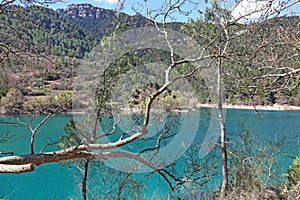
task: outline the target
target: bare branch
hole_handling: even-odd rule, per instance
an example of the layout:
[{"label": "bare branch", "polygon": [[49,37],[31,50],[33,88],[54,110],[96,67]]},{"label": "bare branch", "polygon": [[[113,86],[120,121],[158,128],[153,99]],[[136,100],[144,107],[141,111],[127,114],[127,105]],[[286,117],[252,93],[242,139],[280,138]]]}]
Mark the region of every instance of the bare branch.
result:
[{"label": "bare branch", "polygon": [[33,164],[16,165],[12,165],[0,164],[0,173],[17,173],[30,172],[34,170],[34,168]]}]

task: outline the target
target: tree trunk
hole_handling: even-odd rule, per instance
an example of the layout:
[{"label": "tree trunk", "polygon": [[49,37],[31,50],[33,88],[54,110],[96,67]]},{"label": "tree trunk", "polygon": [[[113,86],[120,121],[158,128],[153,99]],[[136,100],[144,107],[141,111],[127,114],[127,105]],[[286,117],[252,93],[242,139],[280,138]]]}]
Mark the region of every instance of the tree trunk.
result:
[{"label": "tree trunk", "polygon": [[224,120],[222,104],[223,103],[222,99],[222,91],[221,72],[221,61],[220,59],[218,66],[218,78],[217,82],[218,98],[218,118],[220,129],[220,134],[221,140],[220,147],[221,145],[222,163],[222,174],[223,176],[221,188],[221,195],[222,197],[225,193],[227,188],[228,180],[228,175],[227,158],[226,139],[226,134]]},{"label": "tree trunk", "polygon": [[86,160],[84,167],[82,182],[82,200],[86,200],[87,198],[87,179],[89,164],[89,160]]}]

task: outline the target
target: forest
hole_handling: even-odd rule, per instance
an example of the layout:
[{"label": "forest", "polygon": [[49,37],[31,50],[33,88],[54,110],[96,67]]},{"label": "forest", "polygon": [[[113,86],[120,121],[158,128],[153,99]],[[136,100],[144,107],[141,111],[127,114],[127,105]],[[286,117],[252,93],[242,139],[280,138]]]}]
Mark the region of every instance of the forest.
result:
[{"label": "forest", "polygon": [[[2,64],[0,99],[2,99],[1,113],[18,112],[29,113],[36,112],[43,113],[43,107],[55,107],[59,102],[55,102],[49,94],[54,94],[58,96],[60,102],[64,100],[72,95],[72,79],[74,71],[81,59],[100,43],[103,38],[114,31],[116,25],[119,32],[143,26],[152,26],[144,17],[131,16],[124,14],[118,15],[112,11],[108,14],[95,19],[78,17],[74,18],[44,7],[36,6],[31,6],[27,8],[12,6],[7,14],[1,14],[1,36],[3,44],[11,46],[19,51],[23,50],[33,55],[39,55],[39,58],[33,56],[21,58],[8,54],[9,49],[4,47],[1,52]],[[265,84],[264,88],[253,88],[248,91],[247,84],[254,80],[259,83],[257,75],[262,69],[258,67],[254,70],[253,66],[254,61],[248,62],[237,55],[235,59],[230,60],[223,79],[226,90],[226,103],[242,105],[261,105],[286,104],[296,106],[300,106],[299,93],[299,80],[292,76],[288,78],[278,77],[281,86],[285,84],[278,92],[275,86]],[[284,30],[286,34],[292,33],[295,39],[299,36],[294,28],[299,26],[299,17],[292,16],[280,17],[250,25],[257,29],[236,40],[231,48],[242,52],[250,58],[255,53],[257,46],[257,36],[274,43],[276,39],[273,35]],[[263,46],[265,52],[272,51],[276,54],[282,54],[286,55],[285,61],[292,67],[299,69],[298,41],[284,41],[290,45],[282,44],[278,42],[278,46]],[[167,28],[193,35],[193,31],[205,31],[210,35],[212,30],[205,30],[200,27],[206,27],[206,22],[201,20],[185,23],[166,23]],[[237,33],[248,28],[243,24],[236,24],[230,31]],[[198,95],[202,103],[209,103],[207,92],[203,91]],[[265,54],[260,53],[254,56],[257,61],[265,58]],[[289,66],[278,72],[279,75],[288,71]],[[67,105],[61,111],[69,111],[71,106]],[[12,102],[9,98],[16,93],[18,94]],[[231,84],[233,75],[238,84]],[[166,53],[164,58],[166,62],[170,59]],[[151,59],[150,55],[139,60]],[[152,54],[159,54],[162,52],[155,52]],[[266,60],[266,64],[271,64]],[[214,25],[210,24],[212,29]],[[294,54],[295,56],[287,57]],[[202,43],[206,41],[198,41]]]}]

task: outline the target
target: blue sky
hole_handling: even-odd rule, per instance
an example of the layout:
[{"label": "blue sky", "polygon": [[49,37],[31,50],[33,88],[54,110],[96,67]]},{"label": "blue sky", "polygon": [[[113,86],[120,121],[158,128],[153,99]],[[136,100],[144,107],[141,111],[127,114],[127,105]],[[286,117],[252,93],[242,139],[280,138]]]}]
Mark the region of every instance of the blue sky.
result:
[{"label": "blue sky", "polygon": [[[64,2],[61,2],[49,5],[49,7],[55,9],[62,8],[66,8],[68,5],[73,4],[88,3],[94,6],[109,9],[116,9],[117,0],[61,0]],[[198,2],[198,4],[195,8],[195,5],[190,3],[185,5],[182,10],[188,11],[192,10],[188,17],[177,13],[172,16],[175,17],[175,21],[186,21],[190,18],[194,19],[200,16],[197,10],[201,10],[204,11],[207,4],[202,0],[196,0],[193,2]],[[254,10],[260,7],[269,3],[269,0],[262,0],[258,1],[254,0],[242,0],[239,5],[232,14],[237,17],[244,14],[245,12],[249,12],[250,10]],[[125,0],[124,8],[123,12],[124,12],[130,15],[134,15],[136,13],[132,9],[132,7],[137,8],[142,8],[139,4],[145,2],[142,0]],[[164,1],[158,0],[148,0],[149,7],[152,9],[156,9],[161,7]],[[235,0],[225,0],[221,1],[224,5],[224,7],[230,8],[234,4]],[[299,16],[300,8],[299,4],[291,8],[286,12],[297,12]],[[279,0],[273,1],[274,5],[278,5]],[[298,0],[290,0],[290,2],[296,1]],[[261,13],[256,13],[256,16],[260,14]],[[251,17],[255,17],[254,15]]]},{"label": "blue sky", "polygon": [[98,0],[99,1],[93,0],[64,0],[66,1],[56,3],[54,4],[50,4],[49,7],[55,9],[61,8],[65,8],[68,6],[66,5],[75,4],[87,3],[91,4],[96,7],[100,7],[109,9],[113,9],[115,8],[115,4],[113,3],[109,3],[108,1],[104,1]]},{"label": "blue sky", "polygon": [[[109,9],[116,9],[116,4],[117,0],[66,0],[63,2],[59,2],[54,4],[50,4],[49,7],[53,9],[64,8],[71,4],[78,4],[87,3],[92,5],[96,7],[99,7]],[[195,18],[199,17],[199,14],[197,10],[202,9],[200,10],[205,9],[206,5],[204,1],[205,0],[201,0],[196,9],[195,6],[191,4],[187,4],[184,6],[184,10],[193,10],[189,15],[189,17],[183,15],[176,14],[174,17],[176,18],[176,21],[186,21],[190,18]],[[137,8],[142,8],[140,7],[139,2],[143,3],[145,1],[141,0],[125,0],[124,8],[123,12],[124,12],[130,15],[134,15],[135,13],[132,9],[132,7]],[[148,0],[149,7],[152,9],[160,8],[162,4],[163,1],[157,0]]]}]

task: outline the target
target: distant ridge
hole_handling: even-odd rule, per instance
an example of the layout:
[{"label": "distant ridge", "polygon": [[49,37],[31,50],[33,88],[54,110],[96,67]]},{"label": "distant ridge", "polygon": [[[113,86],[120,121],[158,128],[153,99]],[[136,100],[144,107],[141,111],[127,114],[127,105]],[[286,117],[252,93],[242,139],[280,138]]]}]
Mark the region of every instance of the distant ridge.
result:
[{"label": "distant ridge", "polygon": [[147,19],[139,15],[131,16],[122,12],[118,12],[113,10],[95,7],[90,4],[84,3],[86,4],[73,4],[69,5],[66,9],[59,9],[56,11],[60,16],[70,20],[74,22],[80,26],[85,30],[90,33],[94,35],[94,37],[99,39],[106,35],[109,35],[114,29],[115,31],[116,21],[119,23],[119,28],[121,27],[122,31],[138,27],[143,27],[151,24],[147,20]]},{"label": "distant ridge", "polygon": [[69,17],[74,19],[83,18],[90,18],[95,19],[108,17],[112,17],[115,15],[115,11],[108,9],[101,8],[95,7],[90,4],[84,3],[86,4],[74,4],[68,5],[66,9],[59,9],[58,8],[57,13],[61,16]]},{"label": "distant ridge", "polygon": [[[132,16],[125,13],[116,11],[114,10],[95,7],[90,4],[85,3],[83,4],[72,4],[68,6],[64,9],[59,9],[56,11],[59,15],[59,16],[67,19],[76,23],[86,31],[92,34],[96,38],[101,38],[106,35],[108,35],[113,31],[122,31],[140,27],[152,26],[151,22],[150,22],[144,17],[138,14]],[[179,23],[175,22],[176,23],[170,23],[166,26],[174,30],[179,30],[183,23]],[[117,22],[119,30],[115,29]]]}]

